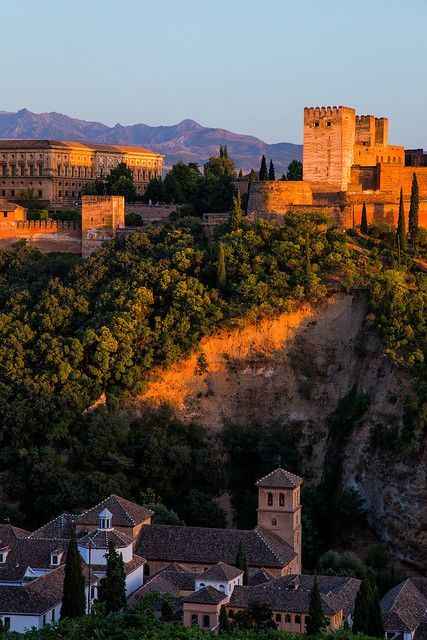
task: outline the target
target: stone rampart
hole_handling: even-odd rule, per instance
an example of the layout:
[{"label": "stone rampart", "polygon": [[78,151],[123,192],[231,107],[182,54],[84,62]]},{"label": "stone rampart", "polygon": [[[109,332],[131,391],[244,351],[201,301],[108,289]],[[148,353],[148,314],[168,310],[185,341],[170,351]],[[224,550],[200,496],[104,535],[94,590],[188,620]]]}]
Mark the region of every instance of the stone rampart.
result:
[{"label": "stone rampart", "polygon": [[251,185],[249,195],[247,212],[251,215],[268,214],[284,215],[289,209],[289,205],[309,205],[313,204],[312,192],[309,184],[302,181],[254,181]]},{"label": "stone rampart", "polygon": [[30,220],[4,223],[0,223],[0,248],[7,248],[20,240],[25,240],[38,248],[44,252],[60,252],[81,253],[81,227],[79,223],[64,221],[57,221],[49,219],[44,221],[28,221]]}]

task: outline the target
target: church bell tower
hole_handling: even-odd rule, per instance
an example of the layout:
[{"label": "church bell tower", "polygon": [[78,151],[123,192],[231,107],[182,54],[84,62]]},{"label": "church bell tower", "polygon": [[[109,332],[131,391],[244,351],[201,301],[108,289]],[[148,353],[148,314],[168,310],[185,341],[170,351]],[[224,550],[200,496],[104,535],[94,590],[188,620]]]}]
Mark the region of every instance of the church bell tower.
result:
[{"label": "church bell tower", "polygon": [[279,468],[259,480],[256,484],[258,488],[258,525],[270,531],[287,543],[297,554],[298,573],[301,573],[301,517],[300,486],[303,479],[283,469]]}]

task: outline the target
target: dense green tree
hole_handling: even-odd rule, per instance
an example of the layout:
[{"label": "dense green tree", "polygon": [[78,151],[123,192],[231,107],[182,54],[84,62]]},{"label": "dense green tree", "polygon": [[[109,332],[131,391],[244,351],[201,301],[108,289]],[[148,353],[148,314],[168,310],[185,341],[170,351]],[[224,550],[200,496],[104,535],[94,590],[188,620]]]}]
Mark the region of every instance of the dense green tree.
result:
[{"label": "dense green tree", "polygon": [[250,602],[247,608],[236,613],[234,617],[234,626],[240,630],[254,630],[259,631],[269,629],[276,629],[277,626],[273,620],[273,616],[272,609],[266,604],[259,602]]},{"label": "dense green tree", "polygon": [[82,195],[107,195],[107,187],[106,182],[100,179],[95,180],[85,184],[82,188]]},{"label": "dense green tree", "polygon": [[265,155],[263,155],[261,161],[261,163],[259,173],[259,180],[262,181],[267,181],[268,179],[268,173]]},{"label": "dense green tree", "polygon": [[231,629],[231,624],[227,612],[225,605],[222,605],[220,609],[219,622],[219,634],[226,634],[230,633]]},{"label": "dense green tree", "polygon": [[246,555],[242,541],[239,542],[238,550],[236,558],[236,568],[243,570],[243,585],[249,585],[249,572]]},{"label": "dense green tree", "polygon": [[370,583],[371,597],[369,607],[369,626],[367,632],[370,636],[384,639],[385,633],[381,611],[378,589],[373,571],[368,568],[367,575],[367,579]]},{"label": "dense green tree", "polygon": [[368,233],[368,225],[367,218],[366,205],[367,204],[363,203],[361,218],[360,231],[362,234],[367,235]]},{"label": "dense green tree", "polygon": [[217,274],[217,286],[221,291],[225,289],[227,277],[226,271],[225,256],[225,252],[224,245],[221,241],[218,246],[218,251]]},{"label": "dense green tree", "polygon": [[320,557],[317,564],[318,572],[323,575],[351,576],[356,578],[361,579],[365,576],[367,568],[365,564],[357,555],[350,551],[340,553],[333,550],[329,550]]},{"label": "dense green tree", "polygon": [[236,176],[234,161],[229,157],[227,147],[221,145],[220,148],[219,156],[211,156],[204,166],[205,177],[211,174],[217,177],[223,176],[227,176],[234,179]]},{"label": "dense green tree", "polygon": [[169,202],[169,194],[166,194],[166,190],[161,177],[151,179],[148,184],[143,196],[144,202],[150,202],[155,203],[160,202]]},{"label": "dense green tree", "polygon": [[406,226],[405,219],[404,211],[403,194],[402,187],[400,190],[400,198],[399,205],[398,222],[396,236],[396,243],[399,250],[404,251],[406,250],[407,246]]},{"label": "dense green tree", "polygon": [[274,165],[272,159],[270,159],[269,169],[268,174],[268,180],[273,181],[275,181],[275,170]]},{"label": "dense green tree", "polygon": [[175,608],[175,599],[169,594],[167,593],[163,595],[161,610],[162,622],[170,622],[173,620],[173,616]]},{"label": "dense green tree", "polygon": [[353,633],[366,633],[369,625],[370,603],[372,599],[372,593],[369,579],[365,576],[362,581],[356,596],[354,613],[353,616],[353,622],[352,629]]},{"label": "dense green tree", "polygon": [[105,181],[107,190],[110,195],[119,195],[124,196],[127,201],[131,201],[135,199],[136,195],[136,187],[134,183],[133,172],[123,161],[111,170]]},{"label": "dense green tree", "polygon": [[317,575],[315,572],[313,584],[310,594],[309,607],[309,619],[306,628],[306,635],[317,635],[325,626],[325,618],[322,603],[318,582]]},{"label": "dense green tree", "polygon": [[83,616],[85,613],[86,607],[84,578],[82,570],[82,562],[80,554],[78,550],[75,533],[73,532],[68,546],[64,574],[63,596],[61,610],[61,618],[75,618]]},{"label": "dense green tree", "polygon": [[[187,164],[178,161],[166,175],[163,181],[164,198],[165,202],[181,204],[191,203],[194,192],[202,178],[197,166],[193,163]],[[147,198],[146,193],[144,198]]]},{"label": "dense green tree", "polygon": [[409,214],[408,221],[408,229],[411,242],[414,246],[416,243],[417,237],[419,230],[419,190],[417,178],[416,174],[414,173],[412,178],[411,193]]},{"label": "dense green tree", "polygon": [[238,229],[241,225],[243,212],[242,212],[240,191],[238,189],[236,196],[233,197],[232,209],[230,214],[229,221],[230,228],[234,231]]},{"label": "dense green tree", "polygon": [[126,583],[125,572],[122,554],[117,553],[114,543],[110,541],[108,549],[106,572],[106,576],[102,581],[101,598],[105,605],[107,613],[116,612],[126,607]]},{"label": "dense green tree", "polygon": [[293,159],[288,166],[286,176],[284,175],[282,176],[282,180],[284,179],[290,181],[301,181],[303,178],[303,167],[300,161]]}]

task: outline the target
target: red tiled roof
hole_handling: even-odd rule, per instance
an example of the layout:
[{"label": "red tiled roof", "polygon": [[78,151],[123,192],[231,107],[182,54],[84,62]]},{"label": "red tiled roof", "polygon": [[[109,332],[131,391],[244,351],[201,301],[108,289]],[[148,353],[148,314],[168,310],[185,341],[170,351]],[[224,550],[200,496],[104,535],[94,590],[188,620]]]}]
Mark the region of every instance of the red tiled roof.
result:
[{"label": "red tiled roof", "polygon": [[77,517],[76,524],[98,525],[99,518],[99,514],[102,509],[106,508],[112,513],[112,527],[132,527],[151,517],[153,513],[151,510],[113,494],[98,504]]},{"label": "red tiled roof", "polygon": [[127,146],[89,142],[83,142],[60,140],[51,140],[47,139],[43,140],[31,139],[22,140],[18,139],[0,139],[0,150],[4,151],[11,150],[17,150],[46,149],[58,149],[56,148],[90,150],[97,151],[97,150],[110,153],[141,153],[153,155],[160,157],[164,157],[163,155],[155,151],[142,147]]},{"label": "red tiled roof", "polygon": [[272,472],[262,478],[256,482],[256,486],[261,486],[275,488],[288,488],[293,489],[297,487],[302,484],[303,480],[302,478],[292,473],[281,468],[278,468]]}]

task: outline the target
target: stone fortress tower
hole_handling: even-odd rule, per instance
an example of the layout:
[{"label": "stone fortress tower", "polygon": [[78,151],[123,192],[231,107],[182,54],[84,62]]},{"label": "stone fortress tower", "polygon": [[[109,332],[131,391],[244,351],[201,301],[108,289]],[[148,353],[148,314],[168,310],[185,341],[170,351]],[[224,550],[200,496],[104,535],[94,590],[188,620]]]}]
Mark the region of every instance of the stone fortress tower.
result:
[{"label": "stone fortress tower", "polygon": [[119,230],[125,228],[124,211],[124,200],[123,196],[88,196],[82,195],[82,240],[81,253],[83,258],[87,257],[92,253],[99,249],[105,241],[110,240],[116,236]]},{"label": "stone fortress tower", "polygon": [[288,544],[297,553],[297,573],[301,573],[301,546],[302,534],[300,489],[303,479],[283,469],[279,468],[261,479],[256,483],[258,490],[258,508],[257,513],[258,525],[269,530]]}]

